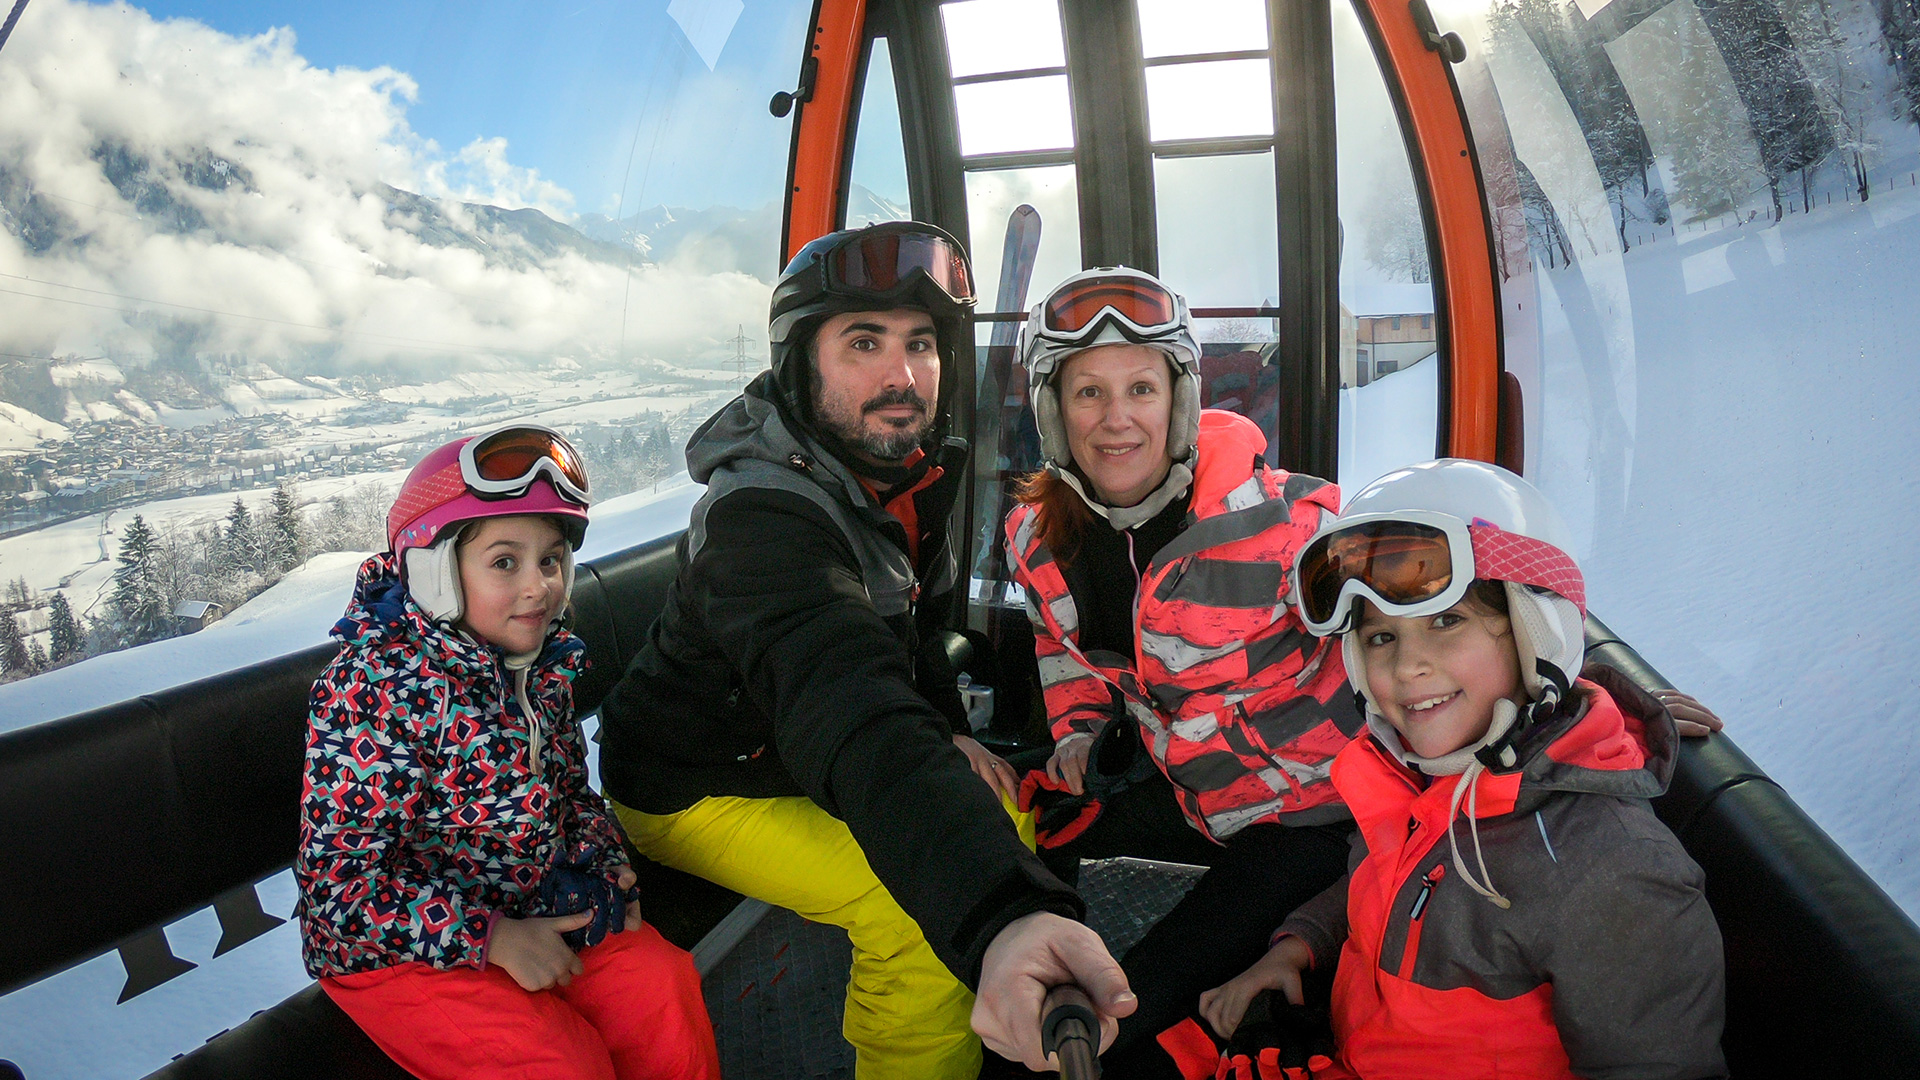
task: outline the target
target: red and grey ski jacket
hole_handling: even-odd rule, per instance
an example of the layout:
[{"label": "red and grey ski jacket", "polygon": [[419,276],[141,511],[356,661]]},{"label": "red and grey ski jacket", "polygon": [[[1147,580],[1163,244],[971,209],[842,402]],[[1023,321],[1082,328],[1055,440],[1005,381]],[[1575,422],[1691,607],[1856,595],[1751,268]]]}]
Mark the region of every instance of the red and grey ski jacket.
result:
[{"label": "red and grey ski jacket", "polygon": [[312,976],[350,974],[419,960],[435,967],[483,966],[492,916],[529,917],[547,866],[579,842],[596,844],[604,871],[626,858],[600,795],[588,786],[584,743],[573,713],[572,680],[584,666],[584,644],[566,630],[554,630],[532,666],[510,673],[498,650],[432,624],[408,597],[391,553],[371,557],[361,566],[349,609],[331,632],[343,647],[311,689],[297,874],[305,965]]},{"label": "red and grey ski jacket", "polygon": [[1019,505],[1005,523],[1013,578],[1025,589],[1046,705],[1056,742],[1076,733],[1094,734],[1122,715],[1140,724],[1143,741],[1174,787],[1187,819],[1206,836],[1221,841],[1253,822],[1322,823],[1347,816],[1327,778],[1331,761],[1361,727],[1337,642],[1309,636],[1288,602],[1292,558],[1326,515],[1338,512],[1339,488],[1323,480],[1267,467],[1260,458],[1266,440],[1253,422],[1228,411],[1204,410],[1201,419],[1189,525],[1142,568],[1136,594],[1134,658],[1080,650],[1075,599],[1054,556],[1037,538],[1036,507]]},{"label": "red and grey ski jacket", "polygon": [[[1521,737],[1516,768],[1482,773],[1476,778],[1477,819],[1468,821],[1467,802],[1448,820],[1457,775],[1425,782],[1371,737],[1356,740],[1337,758],[1332,779],[1359,822],[1351,874],[1289,918],[1280,930],[1301,937],[1320,964],[1339,952],[1332,1013],[1340,1059],[1323,1076],[1355,1075],[1372,1080],[1582,1077],[1588,1080],[1676,1080],[1727,1075],[1719,1040],[1725,1017],[1722,937],[1702,891],[1703,874],[1646,803],[1667,787],[1677,740],[1671,717],[1659,703],[1612,670],[1594,666],[1577,685],[1585,704]],[[1466,865],[1476,874],[1475,831],[1492,886],[1512,903],[1504,910],[1460,880],[1446,834],[1451,827]]]}]

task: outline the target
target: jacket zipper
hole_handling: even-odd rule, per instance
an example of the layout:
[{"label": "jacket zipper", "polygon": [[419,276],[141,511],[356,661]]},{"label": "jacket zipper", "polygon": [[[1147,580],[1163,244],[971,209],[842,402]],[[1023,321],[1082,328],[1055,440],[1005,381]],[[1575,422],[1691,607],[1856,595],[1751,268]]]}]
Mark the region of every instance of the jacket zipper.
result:
[{"label": "jacket zipper", "polygon": [[1409,910],[1409,925],[1400,965],[1396,974],[1399,978],[1410,980],[1417,957],[1424,924],[1424,918],[1434,887],[1445,876],[1445,863],[1435,865],[1422,879],[1422,886]]}]

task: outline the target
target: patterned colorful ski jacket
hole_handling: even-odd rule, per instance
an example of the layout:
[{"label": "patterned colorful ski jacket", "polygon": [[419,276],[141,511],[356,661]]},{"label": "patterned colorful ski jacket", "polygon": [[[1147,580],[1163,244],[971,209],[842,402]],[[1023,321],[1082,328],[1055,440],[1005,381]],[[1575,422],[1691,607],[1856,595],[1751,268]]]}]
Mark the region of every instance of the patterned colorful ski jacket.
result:
[{"label": "patterned colorful ski jacket", "polygon": [[494,914],[533,916],[538,884],[559,850],[584,843],[600,846],[599,865],[609,871],[625,854],[600,796],[588,786],[584,741],[573,715],[572,680],[584,668],[583,642],[557,628],[532,666],[509,672],[499,651],[429,622],[407,594],[391,553],[364,562],[346,613],[331,632],[344,647],[312,687],[299,850],[296,863],[305,965],[314,977],[372,970],[418,960],[440,968],[482,966]]},{"label": "patterned colorful ski jacket", "polygon": [[[1585,706],[1521,738],[1516,768],[1485,773],[1476,780],[1477,820],[1469,821],[1466,801],[1449,821],[1450,798],[1460,777],[1435,778],[1425,785],[1372,737],[1357,740],[1338,757],[1332,776],[1359,823],[1351,875],[1291,916],[1280,930],[1301,937],[1320,964],[1339,951],[1332,1012],[1340,1060],[1320,1077],[1355,1075],[1372,1080],[1506,1077],[1647,1080],[1726,1076],[1719,1040],[1725,1015],[1722,937],[1702,891],[1703,874],[1645,801],[1665,790],[1678,742],[1671,717],[1658,702],[1612,670],[1593,665],[1579,683]],[[1475,831],[1492,886],[1512,904],[1504,910],[1460,880],[1446,834],[1453,828],[1463,860],[1476,876]]]},{"label": "patterned colorful ski jacket", "polygon": [[1347,683],[1339,643],[1310,636],[1287,601],[1293,557],[1326,515],[1338,512],[1339,488],[1322,480],[1267,467],[1260,457],[1266,440],[1253,421],[1229,412],[1205,409],[1201,421],[1189,524],[1141,569],[1137,590],[1134,658],[1079,649],[1076,601],[1054,556],[1037,537],[1036,507],[1019,505],[1006,520],[1009,561],[1034,627],[1040,675],[1055,742],[1077,733],[1095,734],[1122,714],[1140,725],[1144,743],[1175,788],[1184,813],[1197,830],[1218,841],[1255,822],[1321,823],[1346,817],[1327,775],[1333,759],[1360,728],[1361,718]]}]

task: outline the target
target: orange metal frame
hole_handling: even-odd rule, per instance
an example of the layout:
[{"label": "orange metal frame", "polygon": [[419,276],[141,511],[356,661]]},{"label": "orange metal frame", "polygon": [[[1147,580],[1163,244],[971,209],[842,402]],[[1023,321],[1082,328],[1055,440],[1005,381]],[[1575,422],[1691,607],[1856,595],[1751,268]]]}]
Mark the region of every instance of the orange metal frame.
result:
[{"label": "orange metal frame", "polygon": [[818,64],[811,100],[799,105],[798,128],[791,165],[787,232],[783,239],[781,263],[785,264],[800,247],[837,227],[841,181],[845,173],[848,124],[863,42],[866,0],[820,0],[816,9],[809,54]]},{"label": "orange metal frame", "polygon": [[1384,77],[1399,82],[1397,95],[1412,133],[1413,168],[1426,179],[1437,247],[1433,254],[1443,283],[1450,380],[1449,454],[1493,462],[1496,448],[1501,350],[1498,296],[1492,256],[1490,224],[1464,111],[1447,61],[1428,47],[1405,0],[1358,0],[1372,15],[1385,51]]},{"label": "orange metal frame", "polygon": [[[1405,0],[1357,0],[1371,13],[1385,51],[1384,76],[1393,81],[1414,136],[1410,146],[1413,168],[1426,180],[1438,248],[1433,253],[1442,281],[1450,376],[1449,454],[1494,461],[1498,426],[1498,390],[1501,367],[1499,305],[1492,258],[1491,231],[1465,114],[1447,61],[1428,48]],[[799,105],[782,264],[804,244],[836,228],[852,100],[863,39],[866,0],[819,0],[809,53],[819,64],[811,101]]]}]

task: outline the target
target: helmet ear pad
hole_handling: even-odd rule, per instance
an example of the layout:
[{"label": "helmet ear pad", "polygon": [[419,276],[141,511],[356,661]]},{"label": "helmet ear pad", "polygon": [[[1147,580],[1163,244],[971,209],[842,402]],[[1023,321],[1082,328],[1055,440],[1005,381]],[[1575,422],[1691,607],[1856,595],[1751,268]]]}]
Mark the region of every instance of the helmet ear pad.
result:
[{"label": "helmet ear pad", "polygon": [[457,546],[459,538],[466,529],[466,522],[442,531],[434,545],[408,548],[403,554],[403,576],[410,596],[431,622],[450,625],[464,615],[464,600],[459,578]]}]

